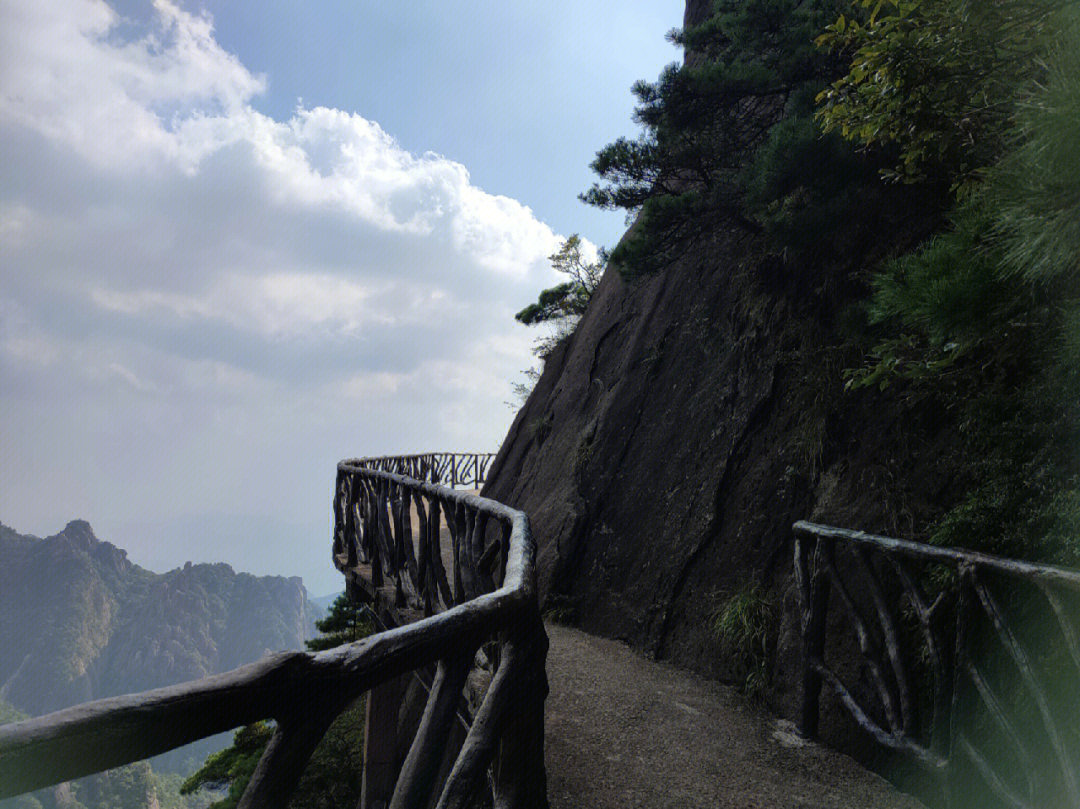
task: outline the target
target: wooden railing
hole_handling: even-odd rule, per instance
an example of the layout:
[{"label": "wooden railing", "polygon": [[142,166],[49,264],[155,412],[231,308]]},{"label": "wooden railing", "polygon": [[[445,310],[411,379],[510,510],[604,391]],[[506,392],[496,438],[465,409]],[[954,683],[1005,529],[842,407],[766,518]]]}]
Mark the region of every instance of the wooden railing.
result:
[{"label": "wooden railing", "polygon": [[[373,465],[356,460],[339,464],[335,496],[334,560],[354,589],[370,569],[394,580],[394,599],[424,605],[419,619],[323,653],[280,653],[226,673],[167,688],[93,702],[0,727],[0,799],[132,762],[262,719],[274,719],[276,728],[240,803],[240,807],[284,807],[317,744],[335,717],[364,692],[374,693],[417,673],[430,689],[403,761],[373,761],[369,752],[381,748],[372,728],[370,697],[365,766],[365,807],[376,807],[382,800],[373,789],[389,779],[388,805],[393,809],[465,809],[490,791],[495,807],[542,809],[547,806],[543,760],[543,703],[547,689],[544,665],[547,643],[537,606],[534,563],[536,550],[526,514],[492,501],[371,467],[390,462],[381,458]],[[469,727],[459,747],[452,742],[453,729],[463,718]],[[448,542],[443,545],[440,514],[446,515]],[[419,518],[417,534],[412,531],[410,502]],[[450,575],[440,563],[444,554],[452,558]],[[462,697],[463,691],[474,694],[475,711]]]},{"label": "wooden railing", "polygon": [[452,488],[460,486],[477,489],[481,487],[486,480],[487,470],[495,456],[491,453],[471,453],[449,452],[366,458],[362,461],[367,468],[390,472],[424,482],[436,483]]},{"label": "wooden railing", "polygon": [[[422,623],[463,611],[490,610],[500,622],[484,635],[458,636],[452,655],[441,656],[420,722],[399,775],[393,759],[394,733],[371,734],[373,727],[397,725],[397,736],[414,734],[413,728],[399,722],[403,685],[374,690],[369,698],[363,809],[387,800],[390,807],[421,806],[432,788],[442,789],[439,807],[470,806],[478,791],[490,789],[494,807],[540,809],[547,806],[543,752],[543,703],[547,693],[545,669],[547,642],[536,600],[533,542],[526,515],[496,502],[372,467],[400,468],[423,462],[430,473],[467,485],[477,485],[488,460],[483,456],[454,456],[452,465],[439,455],[389,459],[345,461],[339,464],[336,490],[334,560],[354,598],[371,602],[382,625],[394,625],[427,616]],[[454,749],[454,716],[465,716],[470,728],[444,787],[435,783],[445,748]],[[471,671],[491,681],[474,715],[462,694]],[[389,777],[377,776],[375,767],[390,760]],[[491,778],[482,778],[491,763]],[[414,666],[422,678],[423,666]]]},{"label": "wooden railing", "polygon": [[950,807],[1067,809],[1080,806],[1080,572],[802,522],[795,524],[794,568],[801,620],[803,698],[800,727],[806,737],[818,735],[820,693],[823,685],[863,731],[883,747],[918,765],[929,788],[928,803]]}]

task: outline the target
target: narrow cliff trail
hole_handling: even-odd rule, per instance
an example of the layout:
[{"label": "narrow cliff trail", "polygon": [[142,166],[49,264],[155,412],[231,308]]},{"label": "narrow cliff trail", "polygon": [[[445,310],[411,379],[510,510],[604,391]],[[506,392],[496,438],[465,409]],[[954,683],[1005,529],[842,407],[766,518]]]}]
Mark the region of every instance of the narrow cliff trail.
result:
[{"label": "narrow cliff trail", "polygon": [[552,809],[889,809],[921,809],[921,803],[902,794],[846,756],[802,741],[771,717],[753,709],[733,690],[665,663],[646,660],[621,643],[549,623],[550,646],[547,669],[551,691],[546,704],[546,757],[549,797]]}]

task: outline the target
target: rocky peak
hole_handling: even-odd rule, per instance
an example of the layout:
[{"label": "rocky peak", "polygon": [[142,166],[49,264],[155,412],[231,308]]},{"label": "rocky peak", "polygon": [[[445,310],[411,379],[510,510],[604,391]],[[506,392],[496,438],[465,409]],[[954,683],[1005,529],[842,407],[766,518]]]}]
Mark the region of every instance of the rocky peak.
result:
[{"label": "rocky peak", "polygon": [[85,520],[77,519],[69,522],[57,536],[65,538],[73,546],[81,550],[89,551],[100,542],[89,523]]}]

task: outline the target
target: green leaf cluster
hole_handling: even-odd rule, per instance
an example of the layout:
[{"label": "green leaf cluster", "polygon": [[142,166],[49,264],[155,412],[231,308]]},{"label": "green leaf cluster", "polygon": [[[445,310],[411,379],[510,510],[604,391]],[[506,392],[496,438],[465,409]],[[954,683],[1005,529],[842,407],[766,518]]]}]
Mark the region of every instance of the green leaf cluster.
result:
[{"label": "green leaf cluster", "polygon": [[553,269],[561,274],[569,276],[570,280],[542,291],[537,301],[525,307],[515,315],[515,319],[526,325],[563,320],[573,320],[585,313],[588,303],[599,283],[607,257],[602,249],[596,262],[586,260],[582,252],[582,240],[578,234],[572,234],[563,242],[558,251],[548,257]]},{"label": "green leaf cluster", "polygon": [[10,723],[20,721],[27,718],[27,715],[0,698],[0,726]]},{"label": "green leaf cluster", "polygon": [[601,180],[580,196],[584,202],[606,209],[622,209],[638,217],[635,226],[611,253],[611,260],[627,278],[660,270],[721,218],[750,232],[773,231],[785,246],[803,246],[822,237],[821,227],[835,233],[851,198],[846,189],[865,172],[864,164],[840,138],[823,137],[813,124],[813,98],[838,71],[839,62],[832,54],[814,46],[813,39],[838,14],[839,0],[715,0],[711,16],[701,24],[672,32],[668,38],[688,49],[685,63],[668,65],[656,82],[639,81],[632,88],[638,100],[634,118],[644,128],[639,138],[621,138],[600,150],[591,166]]},{"label": "green leaf cluster", "polygon": [[768,658],[776,624],[775,607],[762,587],[754,581],[745,585],[725,599],[713,615],[712,630],[717,639],[723,644],[727,658],[736,662],[744,670],[743,692],[754,698],[762,696],[767,686]]},{"label": "green leaf cluster", "polygon": [[1045,67],[1037,57],[1046,47],[1047,22],[1062,0],[854,0],[848,14],[841,14],[815,41],[820,47],[851,59],[848,71],[819,93],[819,119],[825,132],[838,132],[845,138],[867,146],[891,146],[898,152],[894,165],[883,173],[888,177],[906,182],[921,182],[933,177],[948,179],[956,189],[968,189],[1000,154],[1002,134],[1014,108],[1016,87],[1040,77]]},{"label": "green leaf cluster", "polygon": [[321,635],[304,642],[310,651],[320,651],[359,640],[373,633],[373,626],[365,606],[352,602],[343,592],[331,604],[325,617],[316,621],[315,625]]},{"label": "green leaf cluster", "polygon": [[988,158],[981,185],[956,206],[949,229],[912,254],[893,260],[876,276],[869,313],[881,336],[866,365],[849,373],[850,386],[905,384],[909,394],[935,400],[960,426],[970,479],[958,504],[935,526],[934,541],[1069,563],[1080,561],[1080,300],[1080,96],[1080,11],[1074,5],[1047,17],[1031,38],[1044,44],[1035,59],[1040,64],[1038,81],[1019,72],[1013,89],[1011,110],[991,137],[999,146]]},{"label": "green leaf cluster", "polygon": [[235,734],[230,747],[210,755],[201,768],[185,780],[180,790],[182,795],[191,795],[203,789],[218,790],[227,790],[226,795],[210,805],[207,809],[233,809],[239,802],[265,748],[272,736],[274,729],[272,723],[261,721],[241,728]]}]

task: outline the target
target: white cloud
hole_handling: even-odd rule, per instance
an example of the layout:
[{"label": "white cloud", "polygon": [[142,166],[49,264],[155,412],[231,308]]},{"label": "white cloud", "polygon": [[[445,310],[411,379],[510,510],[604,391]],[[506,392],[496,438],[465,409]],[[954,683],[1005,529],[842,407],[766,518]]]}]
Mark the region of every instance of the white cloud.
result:
[{"label": "white cloud", "polygon": [[[511,316],[554,278],[546,260],[559,238],[522,203],[475,188],[465,167],[434,153],[411,154],[376,123],[344,110],[300,107],[286,120],[274,120],[251,106],[269,80],[253,73],[216,42],[211,19],[164,0],[155,0],[153,22],[141,27],[96,0],[0,0],[0,351],[0,437],[9,470],[0,482],[0,520],[31,531],[80,515],[119,526],[252,502],[246,470],[272,470],[257,505],[283,524],[322,523],[334,457],[445,446],[494,450],[511,416],[504,404],[515,372],[529,363],[530,336]],[[61,472],[40,461],[57,453],[66,456]],[[56,491],[67,487],[73,496],[58,502]]]},{"label": "white cloud", "polygon": [[265,87],[263,78],[254,76],[214,41],[210,19],[186,12],[166,0],[155,0],[155,27],[136,40],[114,41],[121,19],[108,5],[92,0],[40,3],[5,0],[0,10],[5,21],[0,39],[0,118],[32,127],[48,138],[63,142],[97,164],[118,167],[156,157],[177,157],[179,142],[169,131],[171,120],[217,112],[236,112]]}]

